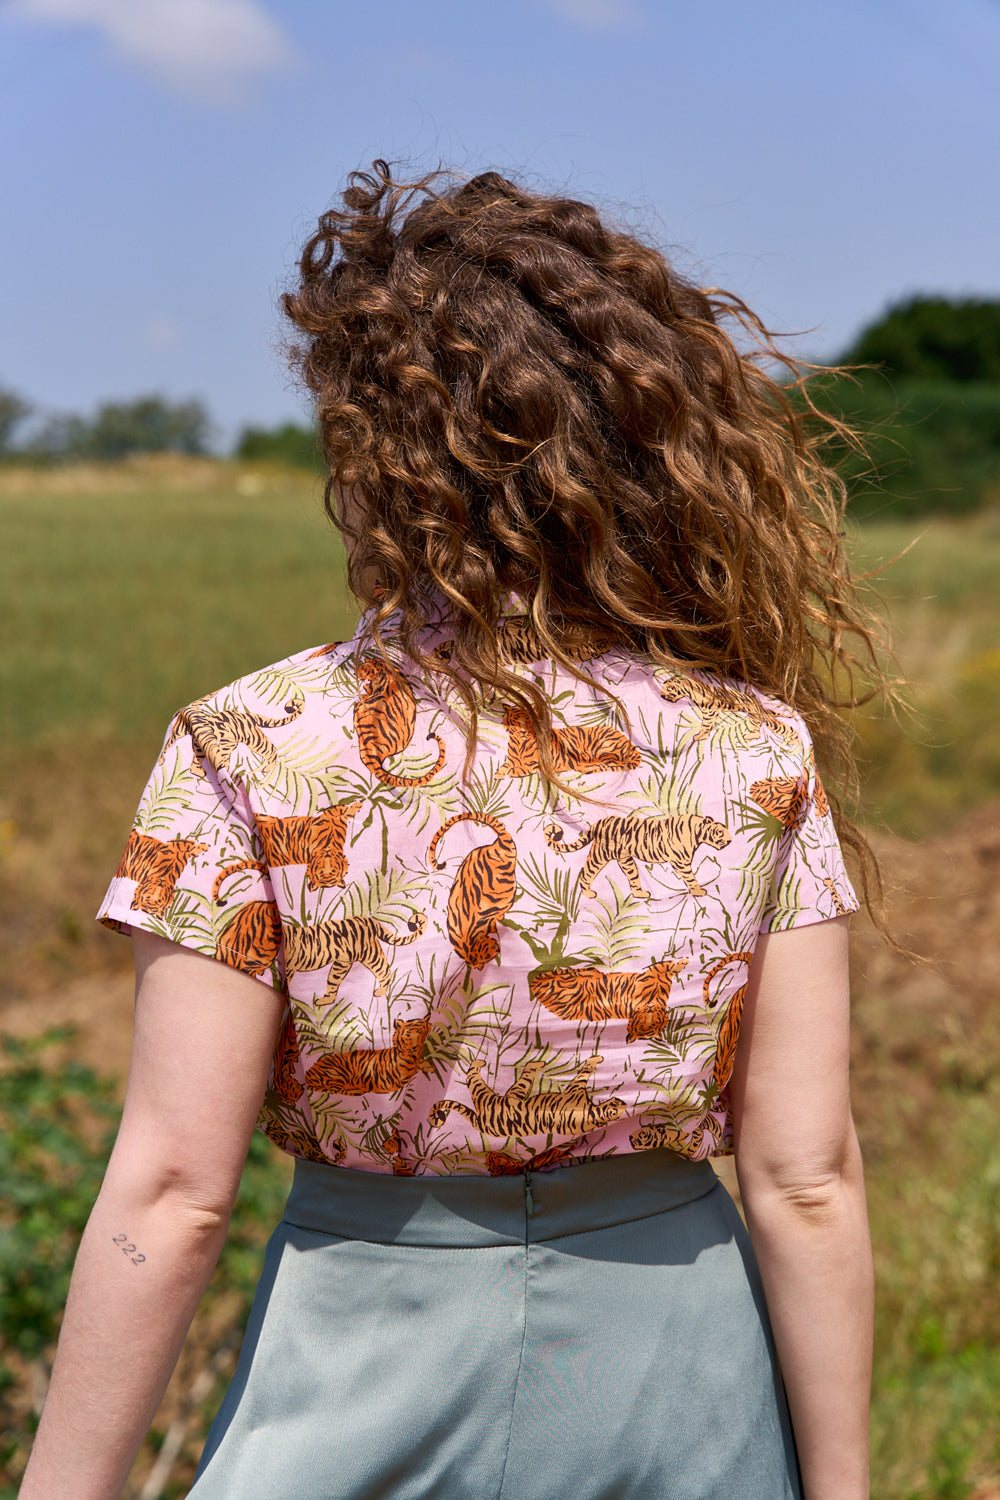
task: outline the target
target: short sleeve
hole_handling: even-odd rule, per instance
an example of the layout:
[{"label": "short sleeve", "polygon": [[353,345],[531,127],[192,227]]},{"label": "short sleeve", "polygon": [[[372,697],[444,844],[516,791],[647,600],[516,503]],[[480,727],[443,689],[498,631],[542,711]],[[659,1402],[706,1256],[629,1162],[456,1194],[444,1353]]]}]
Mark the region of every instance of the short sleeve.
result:
[{"label": "short sleeve", "polygon": [[159,757],[145,789],[120,862],[96,917],[103,925],[127,935],[140,928],[236,967],[283,990],[281,927],[270,878],[249,802],[241,784],[216,768],[184,710],[171,722]]},{"label": "short sleeve", "polygon": [[773,932],[827,920],[859,910],[860,904],[848,876],[829,803],[816,771],[809,732],[801,725],[805,753],[800,776],[773,783],[779,792],[772,810],[785,827],[777,847],[777,856],[768,901],[761,918],[760,931]]}]

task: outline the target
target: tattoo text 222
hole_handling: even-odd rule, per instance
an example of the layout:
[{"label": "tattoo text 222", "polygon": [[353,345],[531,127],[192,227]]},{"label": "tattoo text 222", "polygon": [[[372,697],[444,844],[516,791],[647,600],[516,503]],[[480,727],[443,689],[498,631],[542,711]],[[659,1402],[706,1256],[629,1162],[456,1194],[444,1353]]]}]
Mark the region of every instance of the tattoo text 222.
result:
[{"label": "tattoo text 222", "polygon": [[136,1253],[136,1246],[130,1242],[129,1237],[125,1234],[121,1234],[113,1237],[113,1242],[133,1263],[137,1265],[145,1261],[145,1256],[141,1253]]}]

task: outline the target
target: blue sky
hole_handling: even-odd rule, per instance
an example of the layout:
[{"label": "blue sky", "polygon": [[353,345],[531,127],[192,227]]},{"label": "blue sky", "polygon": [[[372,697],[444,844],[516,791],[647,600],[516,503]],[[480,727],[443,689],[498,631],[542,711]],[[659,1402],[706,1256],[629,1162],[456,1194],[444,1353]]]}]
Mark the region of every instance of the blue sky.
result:
[{"label": "blue sky", "polygon": [[302,241],[349,171],[379,154],[428,167],[440,161],[471,171],[490,165],[597,202],[673,252],[684,270],[743,295],[806,356],[832,357],[890,301],[915,290],[1000,296],[1000,198],[995,187],[1000,149],[1000,0],[467,0],[0,0],[0,153],[5,229],[0,241],[0,380],[48,411],[75,410],[153,390],[206,400],[224,443],[243,422],[270,424],[304,412],[284,370],[275,301]]}]

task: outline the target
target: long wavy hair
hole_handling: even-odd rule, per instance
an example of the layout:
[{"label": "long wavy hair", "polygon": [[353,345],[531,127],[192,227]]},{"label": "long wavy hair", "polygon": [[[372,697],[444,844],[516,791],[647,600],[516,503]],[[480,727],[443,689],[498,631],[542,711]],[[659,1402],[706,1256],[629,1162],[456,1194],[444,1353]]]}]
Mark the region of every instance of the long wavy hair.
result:
[{"label": "long wavy hair", "polygon": [[[589,203],[531,192],[493,171],[465,180],[438,171],[415,181],[396,181],[387,163],[376,159],[370,172],[352,173],[339,206],[324,213],[302,253],[296,286],[281,301],[294,326],[292,363],[314,399],[327,464],[326,508],[348,543],[350,586],[368,612],[363,643],[378,650],[390,615],[402,648],[422,669],[449,675],[470,714],[470,757],[482,692],[498,693],[527,712],[538,738],[543,773],[558,782],[548,757],[550,714],[543,692],[499,658],[497,628],[513,594],[520,598],[545,653],[586,679],[573,645],[585,638],[646,653],[656,662],[744,681],[777,696],[802,714],[811,731],[843,842],[857,857],[865,898],[880,928],[881,881],[869,845],[846,812],[856,785],[851,729],[843,713],[883,686],[881,623],[860,601],[840,542],[845,488],[830,460],[831,443],[854,443],[851,431],[815,410],[806,388],[810,368],[790,358],[741,299],[718,289],[701,289],[675,271],[659,251],[609,223]],[[449,661],[429,657],[419,638],[445,602],[454,641]]]}]

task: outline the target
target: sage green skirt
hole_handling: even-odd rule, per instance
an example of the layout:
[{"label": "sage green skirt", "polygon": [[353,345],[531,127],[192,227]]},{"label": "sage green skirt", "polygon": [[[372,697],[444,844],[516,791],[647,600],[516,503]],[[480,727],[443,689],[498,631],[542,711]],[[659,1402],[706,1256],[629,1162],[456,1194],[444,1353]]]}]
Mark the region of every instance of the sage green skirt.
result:
[{"label": "sage green skirt", "polygon": [[797,1461],[756,1265],[742,1221],[711,1167],[661,1150],[518,1177],[395,1178],[299,1162],[282,1224],[272,1238],[234,1379],[209,1435],[192,1491],[199,1500],[558,1500],[801,1500]]}]

